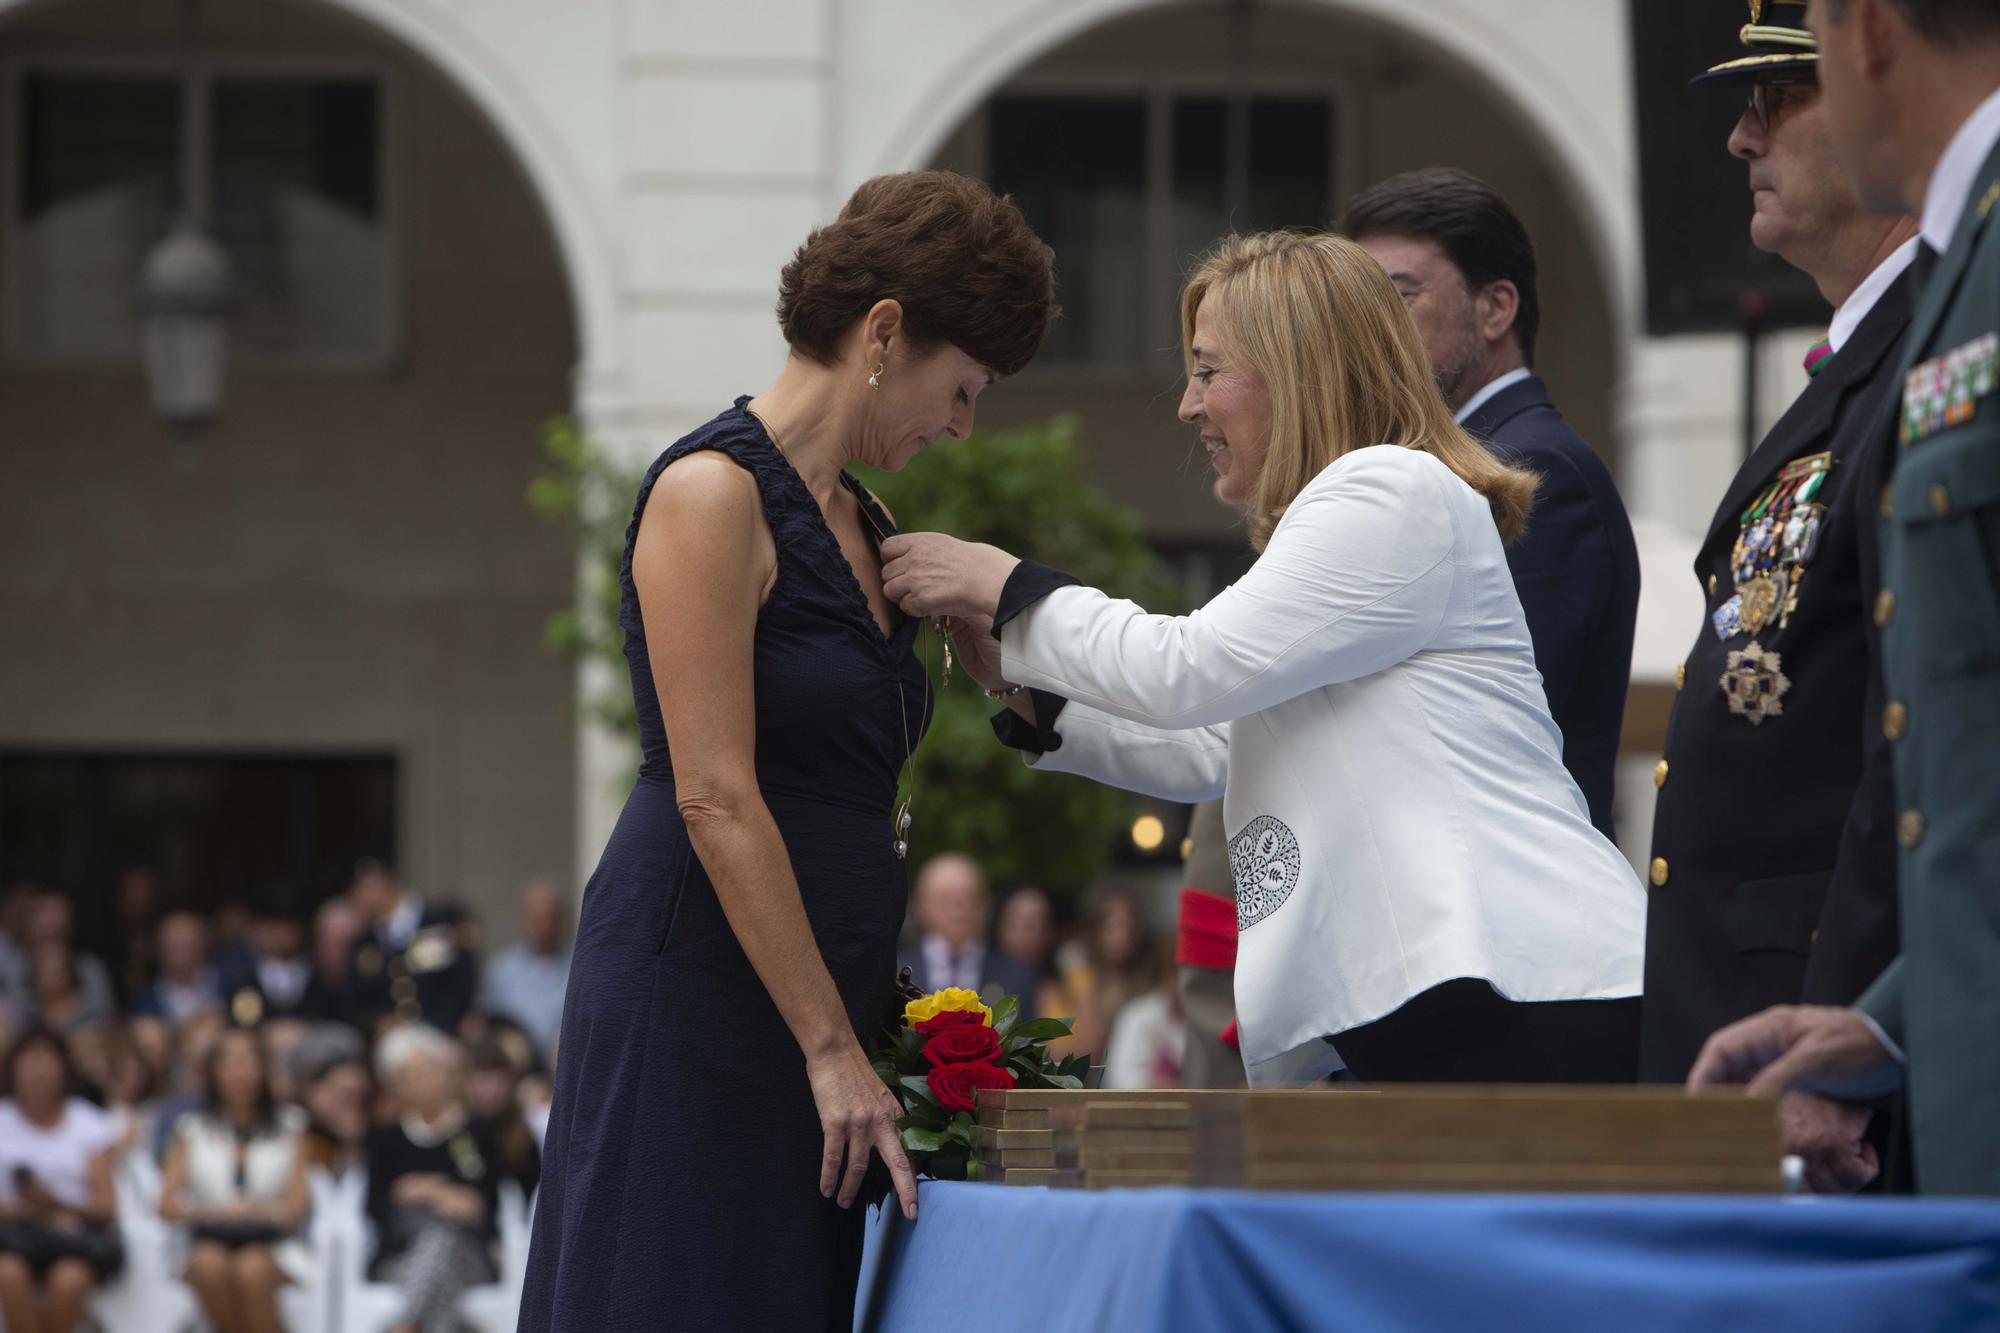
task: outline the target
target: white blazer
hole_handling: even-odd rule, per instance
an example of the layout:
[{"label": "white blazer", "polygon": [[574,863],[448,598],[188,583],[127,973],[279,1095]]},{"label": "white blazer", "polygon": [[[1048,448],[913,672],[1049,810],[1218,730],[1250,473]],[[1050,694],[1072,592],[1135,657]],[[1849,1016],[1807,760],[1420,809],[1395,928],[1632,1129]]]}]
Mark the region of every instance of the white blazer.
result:
[{"label": "white blazer", "polygon": [[1309,1081],[1340,1066],[1325,1037],[1385,1016],[1419,993],[1454,978],[1483,978],[1514,1001],[1626,998],[1641,993],[1645,900],[1625,857],[1591,825],[1583,797],[1561,762],[1561,736],[1548,711],[1526,624],[1488,503],[1429,453],[1378,445],[1336,459],[1298,495],[1247,576],[1188,617],[1165,617],[1082,587],[1059,588],[1017,616],[1002,632],[1005,678],[1068,698],[1055,730],[1061,744],[1030,763],[1179,802],[1223,798],[1241,930],[1235,988],[1243,1053],[1253,1085]]}]

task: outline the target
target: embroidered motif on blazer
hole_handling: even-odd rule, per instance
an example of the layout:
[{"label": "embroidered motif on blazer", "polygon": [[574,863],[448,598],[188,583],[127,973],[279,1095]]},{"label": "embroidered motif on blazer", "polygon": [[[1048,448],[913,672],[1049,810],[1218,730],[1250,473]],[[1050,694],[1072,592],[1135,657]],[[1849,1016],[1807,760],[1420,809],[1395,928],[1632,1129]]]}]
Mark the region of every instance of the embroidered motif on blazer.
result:
[{"label": "embroidered motif on blazer", "polygon": [[1229,842],[1229,854],[1237,895],[1238,931],[1245,930],[1272,914],[1290,895],[1299,881],[1302,854],[1296,837],[1282,821],[1268,815],[1255,817]]}]

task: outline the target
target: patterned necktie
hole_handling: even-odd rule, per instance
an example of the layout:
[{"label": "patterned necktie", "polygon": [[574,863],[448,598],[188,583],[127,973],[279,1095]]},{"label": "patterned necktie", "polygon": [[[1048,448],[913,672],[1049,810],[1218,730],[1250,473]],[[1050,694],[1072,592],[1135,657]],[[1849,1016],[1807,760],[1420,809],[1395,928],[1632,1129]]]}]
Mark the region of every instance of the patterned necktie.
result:
[{"label": "patterned necktie", "polygon": [[1809,379],[1817,376],[1835,353],[1830,341],[1830,336],[1822,336],[1810,345],[1805,354],[1803,363]]}]

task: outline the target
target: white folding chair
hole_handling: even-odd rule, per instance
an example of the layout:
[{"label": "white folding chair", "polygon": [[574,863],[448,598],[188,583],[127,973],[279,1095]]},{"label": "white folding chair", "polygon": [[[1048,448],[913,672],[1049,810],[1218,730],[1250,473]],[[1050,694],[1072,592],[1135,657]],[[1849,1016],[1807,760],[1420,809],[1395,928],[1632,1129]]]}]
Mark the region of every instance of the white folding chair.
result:
[{"label": "white folding chair", "polygon": [[90,1315],[106,1333],[177,1333],[181,1330],[203,1327],[199,1304],[174,1270],[181,1250],[172,1229],[158,1216],[159,1172],[150,1156],[136,1149],[124,1156],[114,1177],[118,1222],[126,1257],[119,1275],[94,1293],[89,1305]]}]

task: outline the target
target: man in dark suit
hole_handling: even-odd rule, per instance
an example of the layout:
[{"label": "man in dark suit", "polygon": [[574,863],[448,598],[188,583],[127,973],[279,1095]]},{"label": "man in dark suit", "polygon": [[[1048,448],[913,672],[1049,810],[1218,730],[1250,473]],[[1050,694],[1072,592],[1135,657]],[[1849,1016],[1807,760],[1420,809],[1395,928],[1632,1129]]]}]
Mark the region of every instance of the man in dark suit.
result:
[{"label": "man in dark suit", "polygon": [[470,948],[470,927],[462,913],[451,907],[428,905],[406,892],[390,865],[368,857],[357,864],[349,896],[364,926],[354,946],[349,972],[355,1019],[365,1032],[374,1032],[385,1019],[422,1022],[453,1035],[473,1003],[478,981],[478,963]]},{"label": "man in dark suit", "polygon": [[1853,1007],[1781,1006],[1735,1024],[1712,1036],[1689,1080],[1694,1085],[1748,1078],[1753,1092],[1795,1087],[1858,1100],[1907,1084],[1917,1183],[1927,1193],[2000,1194],[2000,983],[2000,789],[1991,768],[2000,747],[2000,387],[2000,99],[2000,8],[1990,0],[1815,0],[1809,21],[1819,43],[1828,135],[1865,208],[1919,211],[1922,248],[1911,269],[1914,309],[1868,481],[1878,503],[1881,587],[1877,608],[1887,700],[1877,723],[1892,756],[1900,897],[1901,953]]},{"label": "man in dark suit", "polygon": [[1411,310],[1444,396],[1462,425],[1497,454],[1541,475],[1528,533],[1506,551],[1527,622],[1550,711],[1564,737],[1564,762],[1585,797],[1592,821],[1609,838],[1613,830],[1613,778],[1627,693],[1639,587],[1639,564],[1630,522],[1611,476],[1599,456],[1570,429],[1532,368],[1539,320],[1534,249],[1525,229],[1503,198],[1474,176],[1452,169],[1426,169],[1393,177],[1356,196],[1341,219],[1342,230],[1383,264]]},{"label": "man in dark suit", "polygon": [[[1646,1081],[1683,1081],[1709,1032],[1774,1003],[1852,1003],[1895,954],[1895,867],[1888,765],[1870,682],[1879,642],[1874,622],[1875,427],[1895,381],[1896,358],[1909,322],[1908,266],[1915,249],[1915,219],[1865,213],[1829,147],[1803,0],[1777,0],[1742,35],[1744,48],[1694,81],[1750,95],[1727,146],[1747,166],[1753,242],[1811,276],[1834,310],[1830,331],[1809,350],[1799,396],[1727,487],[1695,562],[1708,610],[1684,662],[1657,781],[1640,1073]],[[1819,1100],[1788,1099],[1783,1115],[1817,1192],[1856,1188],[1877,1175],[1879,1152],[1862,1138],[1869,1116]]]},{"label": "man in dark suit", "polygon": [[960,853],[944,853],[924,863],[913,891],[911,913],[920,933],[916,944],[899,949],[898,966],[911,968],[915,984],[926,992],[951,987],[975,990],[989,998],[1002,992],[1021,998],[1024,1013],[1033,1013],[1037,979],[1030,969],[988,945],[990,898],[984,871],[970,858]]}]

